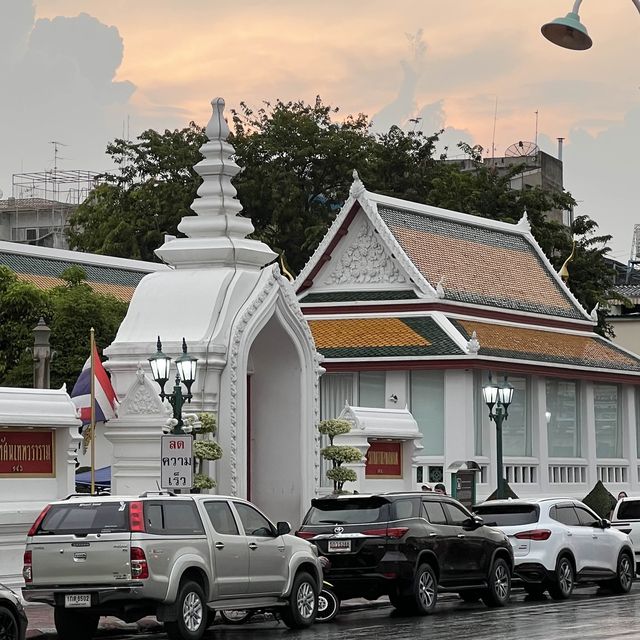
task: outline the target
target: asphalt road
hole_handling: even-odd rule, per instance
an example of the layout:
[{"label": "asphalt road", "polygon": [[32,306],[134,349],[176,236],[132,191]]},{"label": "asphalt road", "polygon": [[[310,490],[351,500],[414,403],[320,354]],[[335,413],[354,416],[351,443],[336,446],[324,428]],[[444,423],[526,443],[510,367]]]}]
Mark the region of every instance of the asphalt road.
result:
[{"label": "asphalt road", "polygon": [[640,584],[635,582],[633,591],[624,597],[598,592],[593,588],[577,590],[570,600],[558,602],[547,599],[543,601],[528,601],[521,592],[515,594],[510,605],[502,609],[488,609],[482,604],[466,604],[449,596],[442,600],[432,616],[415,618],[399,617],[388,607],[356,611],[340,615],[333,623],[315,626],[304,631],[292,632],[282,625],[272,621],[247,624],[241,627],[215,625],[207,634],[206,638],[220,640],[246,640],[259,636],[261,640],[278,640],[288,638],[311,640],[366,639],[412,640],[417,639],[436,640],[579,640],[621,638],[640,638]]}]

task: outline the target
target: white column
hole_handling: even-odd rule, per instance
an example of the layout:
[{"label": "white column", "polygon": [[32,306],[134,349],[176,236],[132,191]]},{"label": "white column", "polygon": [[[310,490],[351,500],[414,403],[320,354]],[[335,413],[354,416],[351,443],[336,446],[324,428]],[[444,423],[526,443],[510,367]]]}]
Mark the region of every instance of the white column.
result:
[{"label": "white column", "polygon": [[549,471],[548,438],[546,412],[547,411],[546,398],[546,378],[535,376],[531,380],[531,391],[532,395],[531,402],[532,413],[531,417],[532,441],[533,455],[538,458],[539,464],[539,473],[538,482],[540,495],[550,495],[553,493],[549,482]]},{"label": "white column", "polygon": [[622,401],[622,417],[623,439],[623,458],[629,462],[627,483],[632,487],[637,486],[638,477],[637,470],[637,445],[635,403],[635,387],[631,385],[621,385]]},{"label": "white column", "polygon": [[[474,438],[474,401],[473,372],[466,370],[446,370],[445,375],[444,444],[444,469],[447,487],[451,487],[451,475],[446,470],[453,462],[473,460],[475,455]],[[495,433],[491,442],[495,442]],[[492,475],[494,471],[492,463],[491,468]]]},{"label": "white column", "polygon": [[584,381],[580,384],[581,410],[581,431],[582,449],[583,457],[588,461],[587,478],[587,483],[589,490],[594,486],[597,481],[597,465],[596,444],[594,394],[593,383],[589,381]]}]

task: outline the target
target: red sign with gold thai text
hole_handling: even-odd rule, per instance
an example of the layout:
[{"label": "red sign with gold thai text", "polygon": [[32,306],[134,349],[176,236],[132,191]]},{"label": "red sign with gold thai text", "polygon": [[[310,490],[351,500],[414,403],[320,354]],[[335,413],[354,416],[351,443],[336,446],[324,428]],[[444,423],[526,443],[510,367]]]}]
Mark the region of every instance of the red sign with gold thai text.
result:
[{"label": "red sign with gold thai text", "polygon": [[365,477],[369,478],[402,478],[402,442],[385,442],[375,441],[371,443],[366,455]]},{"label": "red sign with gold thai text", "polygon": [[21,477],[55,476],[55,459],[54,432],[50,430],[0,430],[0,476],[7,477]]}]

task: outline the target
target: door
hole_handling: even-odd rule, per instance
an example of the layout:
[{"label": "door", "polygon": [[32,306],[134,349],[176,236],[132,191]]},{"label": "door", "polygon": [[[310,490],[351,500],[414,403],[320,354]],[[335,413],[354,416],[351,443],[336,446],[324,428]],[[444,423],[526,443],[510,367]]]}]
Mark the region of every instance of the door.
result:
[{"label": "door", "polygon": [[218,596],[223,597],[233,597],[247,594],[249,589],[249,551],[246,538],[241,533],[229,503],[225,500],[210,500],[203,504],[213,531],[213,535],[209,537],[211,546],[211,553],[214,560],[214,573]]},{"label": "door", "polygon": [[593,542],[590,529],[582,526],[572,503],[557,504],[555,514],[551,517],[564,525],[568,546],[573,551],[576,562],[576,568],[578,573],[588,570],[594,567],[594,561]]},{"label": "door", "polygon": [[615,535],[611,535],[611,529],[602,529],[601,519],[587,508],[580,505],[575,505],[575,510],[581,525],[590,535],[592,542],[592,551],[593,567],[607,571],[616,571],[617,567],[617,562],[620,545]]},{"label": "door", "polygon": [[489,568],[485,559],[487,541],[483,533],[482,527],[472,529],[467,525],[472,517],[461,505],[445,501],[443,505],[449,527],[455,531],[452,542],[452,564],[455,570],[454,583],[459,584],[474,583],[482,581],[488,573]]},{"label": "door", "polygon": [[249,594],[280,595],[284,589],[288,573],[288,564],[285,552],[285,544],[282,536],[278,536],[274,527],[267,518],[251,505],[241,502],[234,501],[233,504],[239,516],[245,534],[249,557]]}]

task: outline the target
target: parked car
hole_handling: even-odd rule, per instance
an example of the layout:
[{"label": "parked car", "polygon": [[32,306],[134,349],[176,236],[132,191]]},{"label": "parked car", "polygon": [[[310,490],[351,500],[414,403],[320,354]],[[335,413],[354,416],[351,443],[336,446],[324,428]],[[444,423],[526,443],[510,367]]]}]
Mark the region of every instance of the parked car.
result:
[{"label": "parked car", "polygon": [[317,598],[322,582],[322,569],[314,546],[291,535],[288,522],[274,524],[252,504],[239,498],[207,495],[173,495],[165,493],[146,493],[138,497],[92,496],[73,497],[53,503],[45,508],[28,533],[23,572],[26,585],[22,592],[27,601],[48,603],[53,606],[56,629],[63,640],[87,640],[94,635],[100,615],[114,615],[129,623],[152,613],[163,623],[170,640],[200,640],[206,628],[208,610],[237,609],[276,609],[287,626],[300,629],[313,623],[317,609]]},{"label": "parked car", "polygon": [[631,541],[634,553],[635,569],[637,575],[640,570],[640,497],[626,497],[618,501],[612,513],[611,520],[611,526],[628,535]]},{"label": "parked car", "polygon": [[548,498],[535,500],[494,500],[475,506],[474,511],[488,524],[500,528],[508,537],[514,549],[516,576],[523,580],[525,590],[532,595],[539,595],[547,590],[553,599],[566,599],[572,594],[576,582],[594,582],[611,588],[618,593],[627,593],[631,589],[634,572],[633,551],[629,537],[616,529],[578,500],[566,498]]},{"label": "parked car", "polygon": [[27,618],[20,600],[16,593],[4,585],[0,584],[0,639],[5,640],[24,640],[26,634],[27,624]]},{"label": "parked car", "polygon": [[402,612],[428,614],[434,610],[439,590],[459,592],[464,599],[475,600],[481,597],[488,606],[503,606],[509,601],[513,563],[513,551],[506,536],[500,531],[484,526],[481,518],[475,517],[457,501],[444,495],[417,493],[385,493],[372,495],[343,495],[314,499],[296,535],[312,542],[317,546],[321,555],[329,557],[331,566],[325,575],[340,599],[360,597],[374,599],[387,594],[394,607]]}]

